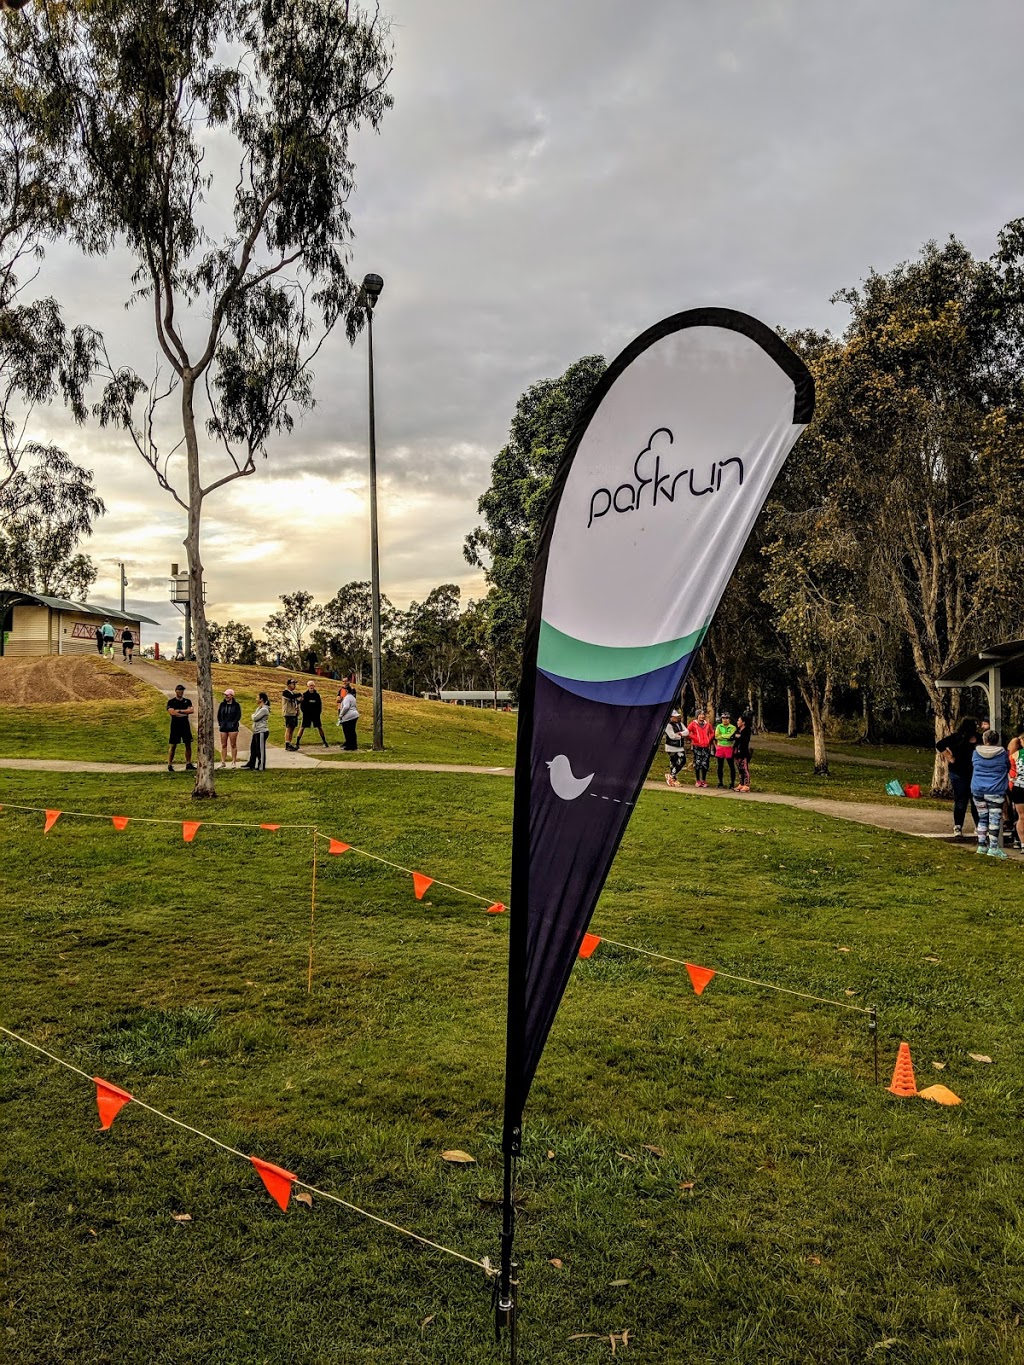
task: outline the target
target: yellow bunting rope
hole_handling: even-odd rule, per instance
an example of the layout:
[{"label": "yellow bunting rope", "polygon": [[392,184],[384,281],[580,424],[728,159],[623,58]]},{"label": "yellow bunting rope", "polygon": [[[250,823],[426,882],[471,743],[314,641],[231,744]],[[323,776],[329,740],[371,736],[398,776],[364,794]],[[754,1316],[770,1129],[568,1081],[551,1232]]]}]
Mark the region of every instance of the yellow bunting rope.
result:
[{"label": "yellow bunting rope", "polygon": [[[419,1243],[483,1270],[490,1277],[496,1273],[486,1259],[475,1259],[360,1207],[331,1192],[312,1185],[296,1177],[292,1183],[297,1186],[330,1201],[338,1204],[361,1217],[385,1227]],[[192,1134],[230,1154],[250,1163],[251,1159],[249,1155],[190,1125],[144,1102],[132,1094],[132,1102],[153,1115]],[[0,1025],[0,1033],[43,1055],[53,1062],[94,1083],[93,1077],[64,1059],[6,1027]]]}]

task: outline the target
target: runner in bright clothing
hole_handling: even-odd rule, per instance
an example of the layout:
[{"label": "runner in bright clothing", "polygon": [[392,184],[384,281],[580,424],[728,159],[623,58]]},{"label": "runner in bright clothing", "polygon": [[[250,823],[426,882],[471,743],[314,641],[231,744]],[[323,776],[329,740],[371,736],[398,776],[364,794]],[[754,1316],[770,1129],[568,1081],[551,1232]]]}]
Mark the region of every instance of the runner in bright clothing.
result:
[{"label": "runner in bright clothing", "polygon": [[728,713],[723,712],[720,717],[720,722],[714,731],[715,745],[715,754],[717,761],[718,787],[723,788],[723,764],[728,761],[730,773],[730,780],[729,789],[734,790],[736,781],[736,767],[733,755],[733,740],[736,733],[736,727],[732,724]]},{"label": "runner in bright clothing", "polygon": [[706,788],[714,733],[711,725],[707,723],[707,713],[703,710],[698,712],[696,717],[687,727],[691,742],[696,788]]}]

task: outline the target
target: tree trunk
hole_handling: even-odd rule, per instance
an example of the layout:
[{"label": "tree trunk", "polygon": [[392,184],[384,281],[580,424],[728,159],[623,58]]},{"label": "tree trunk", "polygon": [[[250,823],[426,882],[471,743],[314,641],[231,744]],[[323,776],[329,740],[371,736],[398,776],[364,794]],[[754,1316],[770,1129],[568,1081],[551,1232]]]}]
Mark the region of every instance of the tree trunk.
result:
[{"label": "tree trunk", "polygon": [[214,717],[211,650],[203,590],[203,568],[200,551],[200,538],[203,495],[200,478],[198,443],[193,406],[194,381],[188,373],[182,382],[182,416],[188,468],[189,498],[187,535],[184,543],[188,562],[194,652],[196,661],[197,727],[195,755],[197,767],[192,799],[216,798],[214,775]]},{"label": "tree trunk", "polygon": [[787,689],[788,717],[787,730],[788,737],[796,737],[798,733],[797,720],[797,696],[795,687],[788,684]]},{"label": "tree trunk", "polygon": [[880,742],[877,728],[876,719],[871,697],[871,690],[866,686],[862,686],[861,691],[862,713],[862,728],[857,744],[875,745]]},{"label": "tree trunk", "polygon": [[[935,733],[936,742],[950,733],[953,727],[953,694],[947,689],[931,688],[927,689],[934,709]],[[933,767],[933,774],[930,795],[936,798],[949,798],[952,794],[952,788],[949,779],[947,762],[936,749]]]},{"label": "tree trunk", "polygon": [[814,773],[818,776],[829,776],[829,770],[825,734],[824,711],[822,700],[822,693],[816,676],[809,669],[806,676],[799,679],[800,692],[810,715],[814,749]]},{"label": "tree trunk", "polygon": [[755,724],[755,728],[759,733],[764,733],[764,717],[763,690],[759,685],[756,692]]},{"label": "tree trunk", "polygon": [[827,727],[831,721],[834,689],[834,682],[831,670],[825,673],[825,683],[821,709],[822,726]]}]

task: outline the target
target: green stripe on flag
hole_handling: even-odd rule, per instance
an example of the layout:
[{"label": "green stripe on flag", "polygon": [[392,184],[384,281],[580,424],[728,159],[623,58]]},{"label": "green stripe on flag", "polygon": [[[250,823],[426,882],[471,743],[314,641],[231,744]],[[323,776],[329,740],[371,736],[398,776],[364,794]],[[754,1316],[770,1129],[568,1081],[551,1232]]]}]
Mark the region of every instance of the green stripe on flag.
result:
[{"label": "green stripe on flag", "polygon": [[706,632],[706,624],[690,634],[673,640],[638,647],[617,647],[592,644],[563,633],[542,619],[538,651],[538,667],[557,676],[580,681],[611,681],[640,676],[674,663],[697,648]]}]

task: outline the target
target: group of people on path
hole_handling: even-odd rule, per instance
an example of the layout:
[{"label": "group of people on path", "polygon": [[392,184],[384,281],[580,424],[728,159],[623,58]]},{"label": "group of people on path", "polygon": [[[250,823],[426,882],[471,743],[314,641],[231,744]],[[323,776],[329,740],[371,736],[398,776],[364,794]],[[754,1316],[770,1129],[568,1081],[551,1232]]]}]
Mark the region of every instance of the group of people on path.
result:
[{"label": "group of people on path", "polygon": [[936,742],[936,748],[947,761],[954,800],[953,835],[961,839],[968,807],[974,821],[978,853],[1002,859],[1007,857],[1001,838],[1005,823],[1006,841],[1019,851],[1024,845],[1024,735],[1015,736],[1005,748],[1000,733],[987,726],[983,731],[974,717],[962,719],[957,730]]},{"label": "group of people on path", "polygon": [[699,711],[694,719],[685,725],[680,711],[674,709],[664,732],[664,749],[669,761],[669,770],[664,777],[669,787],[681,787],[679,778],[686,766],[688,741],[693,762],[695,788],[707,788],[712,755],[717,761],[717,788],[725,788],[724,774],[727,765],[729,772],[728,789],[743,792],[751,791],[750,779],[751,745],[753,718],[749,713],[739,716],[734,724],[728,712],[721,712],[716,725],[705,710]]},{"label": "group of people on path", "polygon": [[[251,715],[251,741],[248,761],[239,766],[237,748],[243,710],[232,688],[226,688],[217,711],[217,726],[220,744],[220,768],[236,767],[263,772],[267,766],[267,748],[270,726],[270,699],[265,691],[258,692],[258,703]],[[304,691],[298,693],[296,680],[290,677],[280,695],[287,751],[298,752],[306,729],[315,729],[325,747],[330,747],[322,726],[323,700],[313,680],[309,680]],[[186,771],[193,770],[192,753],[193,734],[189,718],[194,712],[193,702],[185,694],[184,684],[178,684],[167,704],[170,720],[168,771],[173,772],[175,754],[178,744],[184,746]],[[346,682],[339,688],[337,702],[337,724],[344,732],[343,747],[349,751],[357,750],[356,728],[359,716],[354,686]]]},{"label": "group of people on path", "polygon": [[[113,659],[117,630],[107,619],[102,624],[96,628],[95,635],[97,651],[101,656]],[[135,645],[134,634],[130,627],[125,626],[122,631],[121,638],[123,660],[133,665],[133,653]]]}]

